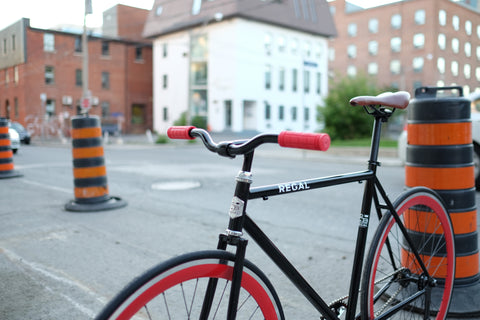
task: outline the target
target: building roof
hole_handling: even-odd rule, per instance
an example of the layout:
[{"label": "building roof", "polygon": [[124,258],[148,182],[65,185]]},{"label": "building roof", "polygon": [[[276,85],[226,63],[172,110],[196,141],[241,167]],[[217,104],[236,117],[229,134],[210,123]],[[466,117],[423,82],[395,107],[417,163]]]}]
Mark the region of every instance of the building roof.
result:
[{"label": "building roof", "polygon": [[242,18],[323,36],[332,37],[337,34],[333,18],[330,13],[329,6],[325,0],[217,0],[213,1],[199,0],[155,0],[154,6],[150,12],[143,31],[143,37],[152,38],[206,24],[216,21],[234,18]]}]

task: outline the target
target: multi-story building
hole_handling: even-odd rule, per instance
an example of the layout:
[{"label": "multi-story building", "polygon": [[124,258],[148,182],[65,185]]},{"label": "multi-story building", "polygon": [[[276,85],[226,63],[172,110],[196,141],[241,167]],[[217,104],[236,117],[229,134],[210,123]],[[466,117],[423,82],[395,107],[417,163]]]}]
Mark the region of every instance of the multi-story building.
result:
[{"label": "multi-story building", "polygon": [[330,41],[329,63],[330,73],[333,78],[336,74],[353,76],[360,72],[376,77],[379,85],[392,87],[413,92],[415,88],[422,86],[462,86],[465,95],[480,89],[480,13],[477,7],[469,5],[467,1],[435,0],[404,0],[381,6],[365,9],[353,5],[344,0],[329,1],[338,32],[338,37]]},{"label": "multi-story building", "polygon": [[[32,28],[29,24],[29,19],[23,19],[0,31],[0,116],[19,122],[35,130],[35,123],[47,121],[57,124],[58,130],[69,126],[69,117],[76,115],[81,106],[82,96],[82,65],[83,51],[80,33]],[[89,79],[89,87],[92,97],[90,114],[100,115],[104,123],[116,124],[120,123],[124,132],[143,132],[152,126],[152,46],[150,41],[141,38],[141,34],[148,10],[119,5],[107,11],[109,31],[108,36],[93,34],[88,35]],[[125,38],[117,25],[123,25],[123,21],[134,22],[137,27],[127,28]],[[130,34],[132,30],[136,30],[137,35]]]},{"label": "multi-story building", "polygon": [[184,113],[188,120],[200,117],[206,120],[210,129],[214,131],[230,130],[237,132],[248,130],[263,131],[275,131],[287,129],[306,131],[317,131],[317,106],[322,104],[322,97],[326,95],[328,82],[327,61],[328,38],[336,34],[335,27],[326,1],[308,0],[269,1],[261,0],[224,1],[156,0],[145,25],[144,36],[153,40],[154,56],[154,128],[161,133]]}]

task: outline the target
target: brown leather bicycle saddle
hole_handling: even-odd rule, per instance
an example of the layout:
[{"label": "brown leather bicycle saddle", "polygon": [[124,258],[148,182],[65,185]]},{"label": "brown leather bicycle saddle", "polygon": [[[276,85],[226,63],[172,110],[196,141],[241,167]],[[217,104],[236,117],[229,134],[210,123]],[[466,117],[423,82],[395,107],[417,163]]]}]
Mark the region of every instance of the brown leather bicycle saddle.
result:
[{"label": "brown leather bicycle saddle", "polygon": [[350,104],[353,106],[362,105],[360,106],[380,105],[395,108],[404,109],[408,106],[410,98],[410,94],[405,91],[399,91],[394,93],[388,92],[383,93],[376,96],[361,96],[355,97],[350,100]]}]

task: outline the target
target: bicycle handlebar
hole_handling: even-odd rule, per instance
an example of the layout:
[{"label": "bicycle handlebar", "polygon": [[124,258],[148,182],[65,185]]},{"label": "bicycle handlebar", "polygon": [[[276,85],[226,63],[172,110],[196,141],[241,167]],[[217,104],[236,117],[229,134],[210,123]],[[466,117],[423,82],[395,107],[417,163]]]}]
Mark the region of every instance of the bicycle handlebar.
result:
[{"label": "bicycle handlebar", "polygon": [[283,147],[313,150],[326,151],[330,145],[330,138],[328,134],[322,133],[307,133],[284,131],[279,134],[260,134],[250,139],[246,140],[225,141],[219,143],[215,143],[208,132],[202,129],[199,129],[193,126],[174,126],[167,129],[167,134],[170,139],[176,139],[191,140],[197,137],[201,138],[205,146],[211,151],[223,156],[234,157],[237,155],[245,154],[250,152],[260,145],[266,143],[277,143]]}]

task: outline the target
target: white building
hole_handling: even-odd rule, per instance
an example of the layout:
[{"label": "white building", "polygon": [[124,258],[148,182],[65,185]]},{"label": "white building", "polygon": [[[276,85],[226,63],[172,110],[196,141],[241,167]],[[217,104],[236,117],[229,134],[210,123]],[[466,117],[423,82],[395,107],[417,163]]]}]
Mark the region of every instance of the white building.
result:
[{"label": "white building", "polygon": [[185,113],[189,121],[199,117],[206,119],[209,129],[216,131],[230,130],[236,132],[250,130],[276,132],[281,130],[312,131],[318,130],[320,125],[317,121],[317,106],[323,104],[322,99],[327,93],[328,78],[327,53],[327,39],[336,33],[327,3],[323,0],[218,0],[214,1],[188,0],[156,0],[145,26],[144,36],[154,39],[153,77],[154,81],[154,129],[163,132]]}]

